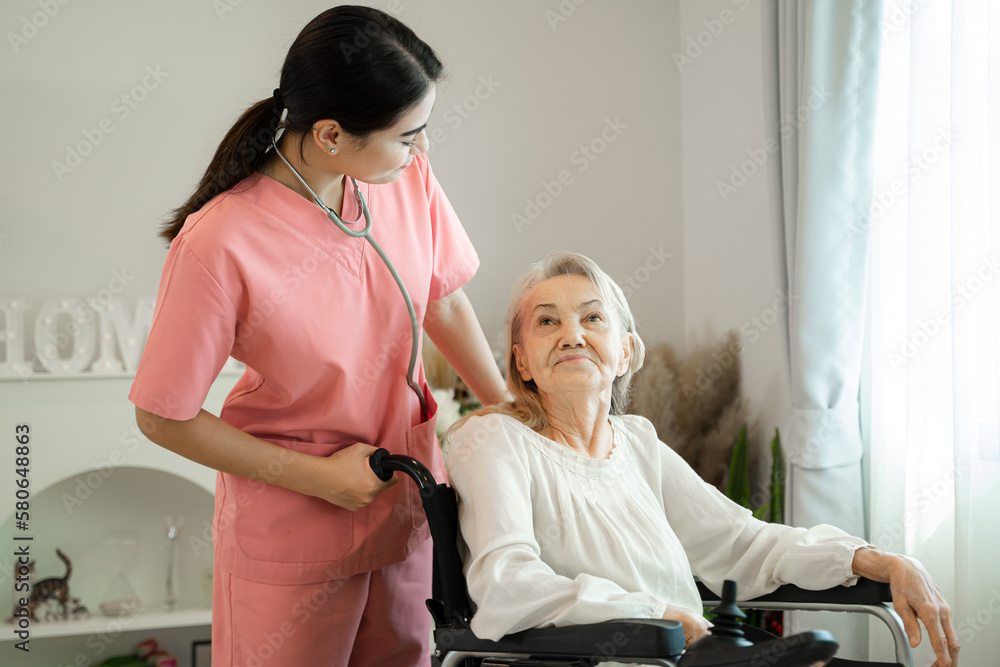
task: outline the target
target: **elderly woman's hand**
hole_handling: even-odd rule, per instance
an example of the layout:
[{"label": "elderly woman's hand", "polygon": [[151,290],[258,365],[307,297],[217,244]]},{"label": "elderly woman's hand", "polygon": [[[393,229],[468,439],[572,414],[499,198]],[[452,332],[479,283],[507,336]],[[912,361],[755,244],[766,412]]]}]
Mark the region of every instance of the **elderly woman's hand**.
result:
[{"label": "elderly woman's hand", "polygon": [[951,610],[928,572],[919,561],[902,555],[885,553],[873,548],[863,548],[855,552],[853,567],[855,573],[876,581],[889,582],[893,599],[893,607],[902,620],[912,648],[920,644],[921,634],[918,619],[924,624],[937,657],[932,667],[950,667],[954,665],[960,648],[952,622]]},{"label": "elderly woman's hand", "polygon": [[665,620],[672,620],[680,622],[682,625],[687,646],[689,646],[695,641],[708,633],[709,628],[713,626],[709,621],[702,616],[693,613],[686,609],[668,605],[666,611],[662,617]]}]

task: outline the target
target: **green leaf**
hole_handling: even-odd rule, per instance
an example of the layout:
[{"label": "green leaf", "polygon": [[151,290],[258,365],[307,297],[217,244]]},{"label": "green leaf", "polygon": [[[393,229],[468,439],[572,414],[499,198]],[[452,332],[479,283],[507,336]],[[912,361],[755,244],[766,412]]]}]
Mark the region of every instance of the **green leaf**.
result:
[{"label": "green leaf", "polygon": [[770,505],[765,504],[753,511],[753,517],[762,521],[767,521],[768,514],[771,509]]},{"label": "green leaf", "polygon": [[771,443],[772,463],[770,486],[771,499],[770,506],[770,522],[775,523],[783,523],[783,502],[786,474],[779,432],[776,427],[774,437]]},{"label": "green leaf", "polygon": [[749,455],[747,439],[747,425],[743,424],[733,449],[726,488],[726,496],[742,506],[751,509],[750,504]]}]

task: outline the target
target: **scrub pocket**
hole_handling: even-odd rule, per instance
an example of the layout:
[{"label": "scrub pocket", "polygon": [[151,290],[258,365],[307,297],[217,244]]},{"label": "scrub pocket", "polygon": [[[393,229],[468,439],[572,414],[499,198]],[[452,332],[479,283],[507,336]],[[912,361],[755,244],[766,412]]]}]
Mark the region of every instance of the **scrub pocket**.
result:
[{"label": "scrub pocket", "polygon": [[[429,419],[414,426],[408,431],[406,439],[407,455],[419,461],[429,469],[439,484],[445,480],[443,461],[438,440],[435,430],[438,407],[426,383],[423,388],[428,404]],[[399,484],[406,484],[408,489],[407,497],[410,513],[411,528],[419,532],[427,524],[419,491],[412,479],[400,479]],[[407,477],[402,473],[397,473],[397,477]]]},{"label": "scrub pocket", "polygon": [[[287,564],[336,561],[346,554],[354,544],[354,513],[318,498],[266,483],[229,475],[229,480],[236,480],[234,497],[228,498],[235,516],[233,524],[236,544],[246,557],[253,560]],[[297,441],[275,440],[268,437],[268,441],[283,447],[315,456],[325,457],[354,443],[321,444]]]}]

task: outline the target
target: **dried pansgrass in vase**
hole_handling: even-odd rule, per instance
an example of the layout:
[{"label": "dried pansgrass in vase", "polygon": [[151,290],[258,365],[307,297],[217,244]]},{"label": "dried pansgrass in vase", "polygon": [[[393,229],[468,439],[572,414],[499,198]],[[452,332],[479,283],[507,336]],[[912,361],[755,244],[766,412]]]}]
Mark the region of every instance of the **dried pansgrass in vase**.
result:
[{"label": "dried pansgrass in vase", "polygon": [[724,339],[713,345],[698,347],[681,360],[670,344],[661,344],[648,350],[643,367],[636,376],[636,385],[632,401],[632,412],[647,418],[653,423],[661,440],[675,450],[704,480],[724,491],[733,446],[744,423],[750,422],[748,432],[752,443],[756,441],[756,424],[751,421],[747,402],[742,398],[740,344],[737,332],[732,330]]}]

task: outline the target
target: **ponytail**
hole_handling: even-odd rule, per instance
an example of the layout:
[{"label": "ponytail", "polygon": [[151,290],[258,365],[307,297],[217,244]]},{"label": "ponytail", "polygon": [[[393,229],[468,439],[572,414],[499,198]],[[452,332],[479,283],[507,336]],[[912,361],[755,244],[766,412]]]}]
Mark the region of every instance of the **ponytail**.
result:
[{"label": "ponytail", "polygon": [[229,189],[258,170],[264,163],[266,153],[277,130],[281,113],[273,97],[261,101],[248,108],[225,136],[212,159],[196,190],[186,202],[172,212],[172,217],[162,225],[159,236],[169,243],[178,235],[187,217],[217,195]]},{"label": "ponytail", "polygon": [[345,132],[363,141],[375,133],[389,128],[407,111],[424,99],[431,85],[442,76],[442,65],[430,47],[416,36],[412,30],[390,15],[369,7],[342,5],[323,12],[304,27],[290,48],[282,68],[280,84],[274,96],[251,106],[225,136],[195,192],[185,204],[173,211],[172,216],[161,228],[160,236],[170,242],[177,236],[187,217],[217,195],[231,188],[263,167],[267,158],[266,153],[279,126],[283,110],[287,110],[283,130],[293,134],[304,134],[319,119],[336,119]]}]

